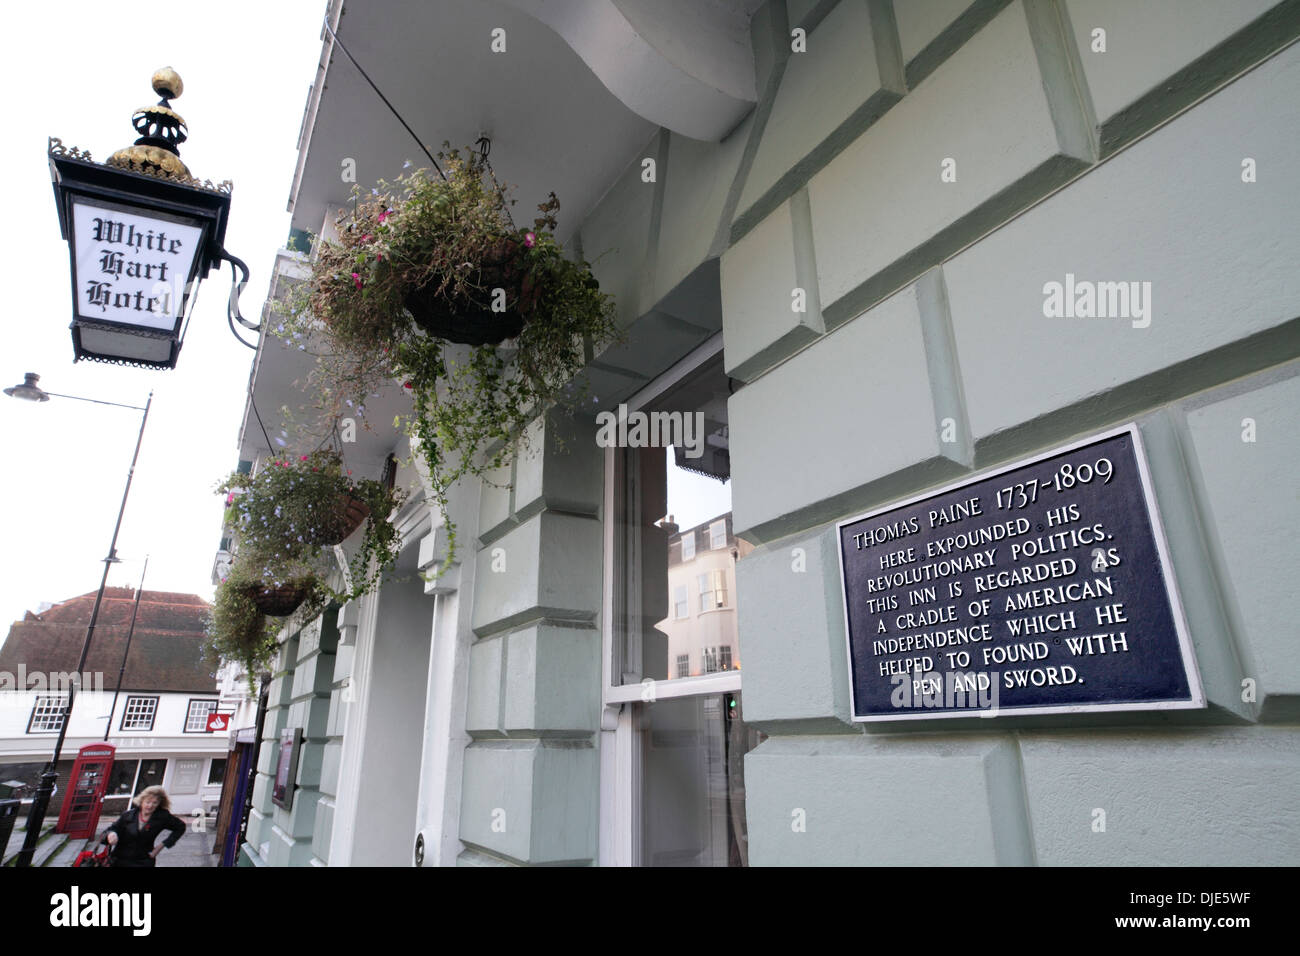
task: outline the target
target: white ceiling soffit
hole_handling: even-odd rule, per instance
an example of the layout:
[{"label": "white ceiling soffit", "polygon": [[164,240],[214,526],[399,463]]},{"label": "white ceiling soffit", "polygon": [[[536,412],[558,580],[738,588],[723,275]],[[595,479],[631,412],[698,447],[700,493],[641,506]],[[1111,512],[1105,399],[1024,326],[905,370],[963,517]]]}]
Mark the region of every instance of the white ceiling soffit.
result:
[{"label": "white ceiling soffit", "polygon": [[[491,138],[491,162],[501,181],[515,187],[516,221],[531,222],[536,207],[553,189],[562,202],[557,236],[565,242],[619,175],[637,158],[656,132],[655,125],[632,110],[608,89],[558,33],[531,15],[502,2],[464,0],[333,0],[331,11],[338,37],[418,136],[433,151],[445,140],[458,147],[473,144],[482,134]],[[404,129],[340,49],[325,34],[320,68],[308,103],[291,201],[293,226],[319,233],[329,208],[349,203],[353,182],[340,174],[346,163],[363,189],[400,176],[408,159],[415,167],[429,165],[416,140]],[[490,44],[498,28],[508,35],[508,54],[491,53]]]},{"label": "white ceiling soffit", "polygon": [[750,17],[762,0],[503,0],[508,4],[552,28],[582,59],[606,88],[634,113],[676,133],[699,140],[719,141],[736,126],[756,103],[755,72],[749,29]]}]

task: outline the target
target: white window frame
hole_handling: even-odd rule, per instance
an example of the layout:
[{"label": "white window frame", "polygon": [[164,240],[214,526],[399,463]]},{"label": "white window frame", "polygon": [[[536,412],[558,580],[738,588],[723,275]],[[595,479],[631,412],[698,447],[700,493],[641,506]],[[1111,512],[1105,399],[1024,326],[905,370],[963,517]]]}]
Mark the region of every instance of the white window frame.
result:
[{"label": "white window frame", "polygon": [[[207,718],[218,710],[219,700],[215,698],[193,698],[188,701],[185,722],[183,726],[183,733],[207,733]],[[195,704],[206,704],[211,705],[203,713],[201,718],[202,726],[195,730],[190,729],[195,717]]]},{"label": "white window frame", "polygon": [[[70,694],[66,693],[44,693],[38,694],[33,703],[33,708],[30,714],[26,732],[30,734],[57,733],[62,729],[63,722],[66,721]],[[53,709],[54,704],[50,702],[57,702],[61,704],[61,711],[56,714]],[[53,726],[35,726],[38,720],[43,724],[52,722]]]},{"label": "white window frame", "polygon": [[[605,452],[604,512],[604,587],[603,626],[604,660],[602,669],[603,699],[605,705],[641,702],[644,698],[643,683],[617,684],[612,681],[613,662],[616,658],[614,645],[613,616],[615,604],[614,590],[617,577],[613,562],[617,552],[615,511],[615,457],[622,450],[608,447]],[[717,333],[690,353],[658,378],[624,402],[628,411],[638,410],[698,370],[702,365],[722,351],[722,334]],[[699,677],[658,680],[654,682],[656,699],[735,692],[741,689],[739,670]]]},{"label": "white window frame", "polygon": [[[157,695],[129,695],[126,699],[118,731],[143,731],[148,732],[153,730],[157,715],[160,699]],[[143,703],[152,704],[148,711],[147,725],[141,725],[143,721],[140,714],[131,715],[132,703]],[[132,722],[128,724],[129,717]]]},{"label": "white window frame", "polygon": [[[726,520],[722,519],[717,521],[712,522],[709,526],[710,546],[710,550],[718,550],[725,549],[727,545]],[[718,543],[720,533],[721,543]]]},{"label": "white window frame", "polygon": [[[696,532],[693,528],[691,531],[682,535],[680,539],[681,543],[681,559],[683,564],[694,559],[696,555]],[[689,550],[687,546],[689,541]]]},{"label": "white window frame", "polygon": [[696,577],[699,588],[700,606],[700,613],[729,609],[726,599],[728,588],[728,581],[725,568],[715,568],[704,572]]},{"label": "white window frame", "polygon": [[[634,705],[646,700],[646,683],[618,684],[614,682],[615,642],[614,615],[617,576],[614,560],[619,551],[615,515],[616,493],[616,457],[621,450],[605,448],[605,473],[603,503],[604,578],[602,608],[602,712],[600,742],[600,806],[598,863],[603,866],[640,866],[642,756],[634,717],[640,712]],[[638,410],[693,373],[722,351],[722,333],[718,332],[624,403],[629,411]],[[701,676],[652,681],[654,700],[739,692],[741,688],[741,671],[735,670]]]},{"label": "white window frame", "polygon": [[[689,590],[686,585],[675,585],[673,598],[674,620],[680,620],[690,618],[690,599]],[[681,598],[677,597],[680,593]]]}]

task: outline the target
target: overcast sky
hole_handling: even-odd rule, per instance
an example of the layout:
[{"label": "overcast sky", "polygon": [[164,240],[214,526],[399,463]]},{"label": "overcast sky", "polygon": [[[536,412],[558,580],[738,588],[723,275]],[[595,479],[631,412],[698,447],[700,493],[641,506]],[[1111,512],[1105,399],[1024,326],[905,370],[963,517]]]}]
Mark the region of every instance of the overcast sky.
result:
[{"label": "overcast sky", "polygon": [[[136,586],[145,554],[151,555],[145,588],[211,595],[210,570],[219,539],[222,503],[211,489],[236,465],[238,432],[253,353],[232,339],[223,312],[231,278],[228,265],[205,280],[178,365],[174,371],[150,371],[72,360],[69,255],[60,236],[47,159],[47,136],[90,150],[96,162],[134,141],[131,112],[158,99],[149,86],[153,71],[168,64],[182,76],[185,93],[171,104],[186,119],[190,137],[179,152],[195,177],[235,183],[225,246],[253,271],[241,303],[245,317],[259,317],[275,253],[288,236],[287,206],[304,106],[320,54],[325,0],[229,0],[220,4],[179,3],[166,5],[63,0],[9,5],[0,72],[11,97],[0,167],[7,194],[2,260],[6,268],[0,332],[0,384],[7,387],[36,371],[47,390],[142,406],[151,388],[155,396],[117,548],[123,561],[109,573],[110,586]],[[0,395],[0,636],[28,609],[97,589],[140,422],[139,412],[58,398],[37,405]]]}]

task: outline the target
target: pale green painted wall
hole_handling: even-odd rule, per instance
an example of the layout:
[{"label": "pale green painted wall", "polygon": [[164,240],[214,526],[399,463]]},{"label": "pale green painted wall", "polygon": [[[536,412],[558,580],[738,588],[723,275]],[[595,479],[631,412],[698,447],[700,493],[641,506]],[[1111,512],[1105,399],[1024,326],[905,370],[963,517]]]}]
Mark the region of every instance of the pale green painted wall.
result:
[{"label": "pale green painted wall", "polygon": [[[745,762],[751,861],[756,864],[994,864],[1271,863],[1295,860],[1300,836],[1292,808],[1300,776],[1300,655],[1295,651],[1296,470],[1300,465],[1300,231],[1293,158],[1300,146],[1300,52],[1275,52],[1300,33],[1300,3],[1180,4],[1177,17],[1153,6],[1074,0],[789,0],[777,0],[753,18],[760,105],[722,144],[694,144],[661,130],[580,227],[582,251],[617,299],[629,340],[597,357],[585,376],[600,409],[613,406],[721,327],[729,372],[744,383],[730,403],[736,529],[760,546],[740,562],[738,584],[746,719],[772,735]],[[1139,421],[1210,708],[1199,711],[860,727],[850,723],[834,521],[1132,418]],[[516,464],[509,491],[485,489],[480,513],[461,829],[463,864],[590,862],[597,859],[601,459],[592,442]],[[1154,313],[1149,328],[1102,322],[1086,327],[1042,318],[1042,285],[1069,272],[1098,279],[1152,281]],[[1092,20],[1107,27],[1107,52],[1090,50]],[[791,53],[789,29],[807,26],[808,52]],[[806,291],[810,312],[791,313],[793,288]],[[1188,110],[1191,103],[1250,66],[1252,70]],[[1242,159],[1255,160],[1256,182],[1242,182]],[[641,176],[643,158],[656,160],[654,181]],[[955,442],[940,438],[945,418],[956,426]],[[1255,421],[1255,441],[1243,441],[1244,420]]]}]

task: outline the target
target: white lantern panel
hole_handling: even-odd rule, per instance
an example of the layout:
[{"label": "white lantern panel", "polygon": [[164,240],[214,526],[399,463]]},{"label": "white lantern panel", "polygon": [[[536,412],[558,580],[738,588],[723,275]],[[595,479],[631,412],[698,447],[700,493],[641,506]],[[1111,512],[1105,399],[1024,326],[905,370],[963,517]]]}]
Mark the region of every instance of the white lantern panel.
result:
[{"label": "white lantern panel", "polygon": [[114,322],[170,332],[175,328],[184,300],[184,290],[200,248],[203,230],[193,225],[78,199],[73,202],[73,233],[75,244],[76,312],[85,320]]}]

